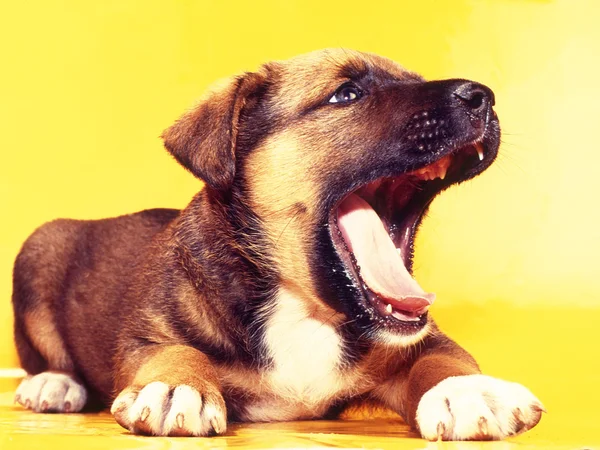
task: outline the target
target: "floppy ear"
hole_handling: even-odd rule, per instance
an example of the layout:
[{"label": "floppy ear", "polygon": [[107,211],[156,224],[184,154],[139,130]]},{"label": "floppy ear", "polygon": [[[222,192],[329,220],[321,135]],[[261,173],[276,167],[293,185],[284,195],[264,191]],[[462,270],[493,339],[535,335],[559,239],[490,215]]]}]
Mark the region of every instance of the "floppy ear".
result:
[{"label": "floppy ear", "polygon": [[165,146],[177,161],[212,188],[218,191],[226,191],[232,184],[235,174],[235,164],[236,142],[239,117],[248,97],[258,90],[264,80],[264,76],[258,73],[247,73],[240,76],[225,80],[202,97],[197,105],[183,116],[162,134]]}]

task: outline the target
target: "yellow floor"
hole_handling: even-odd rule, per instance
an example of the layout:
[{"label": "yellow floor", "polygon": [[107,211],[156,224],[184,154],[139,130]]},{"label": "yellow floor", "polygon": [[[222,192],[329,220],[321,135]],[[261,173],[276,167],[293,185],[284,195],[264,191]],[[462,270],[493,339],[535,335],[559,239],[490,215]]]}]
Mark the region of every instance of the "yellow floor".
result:
[{"label": "yellow floor", "polygon": [[60,448],[111,449],[177,449],[186,446],[197,448],[305,448],[309,447],[461,450],[600,449],[600,377],[598,344],[600,340],[600,310],[536,310],[511,308],[501,304],[495,308],[466,305],[450,310],[439,309],[434,312],[441,326],[476,356],[485,372],[525,384],[544,402],[548,412],[536,428],[525,434],[503,442],[429,443],[420,439],[399,419],[293,422],[288,423],[231,425],[226,436],[215,438],[153,438],[133,436],[116,424],[108,413],[60,415],[32,413],[12,404],[12,392],[16,386],[16,380],[0,381],[0,449],[5,450],[29,448],[56,449]]}]

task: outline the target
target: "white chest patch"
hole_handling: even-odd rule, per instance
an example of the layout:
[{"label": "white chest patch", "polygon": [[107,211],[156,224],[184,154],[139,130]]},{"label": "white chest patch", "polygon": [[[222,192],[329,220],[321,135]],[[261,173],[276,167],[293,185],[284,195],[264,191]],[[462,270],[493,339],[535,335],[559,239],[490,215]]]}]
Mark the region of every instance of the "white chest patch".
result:
[{"label": "white chest patch", "polygon": [[288,420],[298,417],[310,415],[311,410],[316,416],[322,413],[329,399],[345,387],[344,379],[338,368],[338,364],[342,355],[341,338],[331,324],[309,317],[302,301],[285,290],[281,290],[278,296],[278,302],[265,328],[265,342],[273,362],[274,368],[264,374],[263,382],[269,383],[271,390],[277,398],[276,402],[270,401],[271,408],[263,403],[247,407],[247,413],[252,420]]}]

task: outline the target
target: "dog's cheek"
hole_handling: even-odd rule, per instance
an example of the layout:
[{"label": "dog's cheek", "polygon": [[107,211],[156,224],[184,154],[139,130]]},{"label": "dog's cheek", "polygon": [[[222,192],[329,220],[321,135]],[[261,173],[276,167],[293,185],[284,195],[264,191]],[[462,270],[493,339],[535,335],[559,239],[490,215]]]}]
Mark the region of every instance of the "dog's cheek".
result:
[{"label": "dog's cheek", "polygon": [[246,184],[245,188],[248,193],[251,208],[260,220],[271,246],[271,257],[277,266],[277,270],[284,279],[292,280],[310,295],[312,281],[308,270],[311,234],[314,223],[314,208],[317,192],[310,168],[311,163],[299,146],[299,141],[293,135],[283,133],[270,138],[259,148],[254,150],[249,156],[245,164]]}]

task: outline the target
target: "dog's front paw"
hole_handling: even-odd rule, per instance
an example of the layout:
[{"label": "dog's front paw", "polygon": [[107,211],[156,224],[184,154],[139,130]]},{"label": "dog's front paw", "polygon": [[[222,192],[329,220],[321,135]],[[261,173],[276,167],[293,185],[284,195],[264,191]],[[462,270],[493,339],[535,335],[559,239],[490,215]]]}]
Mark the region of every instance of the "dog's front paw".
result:
[{"label": "dog's front paw", "polygon": [[483,375],[467,375],[447,378],[425,393],[419,403],[416,418],[417,424],[423,437],[429,440],[496,440],[520,433],[532,428],[540,421],[544,409],[540,401],[526,388],[522,385]]},{"label": "dog's front paw", "polygon": [[153,382],[143,387],[130,387],[123,390],[115,400],[111,408],[111,412],[119,424],[134,433],[139,434],[162,436],[207,436],[213,434],[220,434],[226,432],[226,410],[224,401],[217,388],[207,384],[201,392],[191,386],[185,385],[170,386],[161,382]]}]

